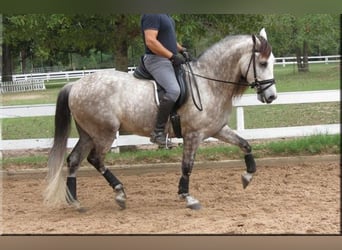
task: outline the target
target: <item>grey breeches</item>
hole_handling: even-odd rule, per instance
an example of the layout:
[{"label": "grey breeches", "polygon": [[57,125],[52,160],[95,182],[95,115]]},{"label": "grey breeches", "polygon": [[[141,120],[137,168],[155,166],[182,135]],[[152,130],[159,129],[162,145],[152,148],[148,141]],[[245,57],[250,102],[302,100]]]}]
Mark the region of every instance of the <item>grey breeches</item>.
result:
[{"label": "grey breeches", "polygon": [[176,78],[174,69],[171,61],[166,58],[155,55],[148,54],[144,56],[144,63],[146,68],[158,83],[162,86],[165,91],[165,97],[175,102],[176,102],[180,94],[180,89]]}]

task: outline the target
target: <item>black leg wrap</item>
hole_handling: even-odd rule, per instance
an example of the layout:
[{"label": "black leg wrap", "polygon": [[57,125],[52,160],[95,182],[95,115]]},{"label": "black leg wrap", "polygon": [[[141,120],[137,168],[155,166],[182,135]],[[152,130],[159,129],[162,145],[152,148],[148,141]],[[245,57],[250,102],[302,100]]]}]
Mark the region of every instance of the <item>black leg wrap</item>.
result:
[{"label": "black leg wrap", "polygon": [[179,189],[178,194],[184,194],[189,193],[189,176],[184,176],[184,175],[180,178],[179,185]]},{"label": "black leg wrap", "polygon": [[120,184],[123,184],[109,171],[111,170],[106,169],[106,170],[103,175],[104,177],[112,188],[115,189],[116,186]]},{"label": "black leg wrap", "polygon": [[77,187],[76,177],[67,177],[67,187],[70,193],[72,199],[77,200],[77,190],[76,185]]},{"label": "black leg wrap", "polygon": [[254,158],[252,154],[246,154],[245,157],[245,161],[247,169],[247,172],[250,173],[255,173],[256,171],[256,164]]}]

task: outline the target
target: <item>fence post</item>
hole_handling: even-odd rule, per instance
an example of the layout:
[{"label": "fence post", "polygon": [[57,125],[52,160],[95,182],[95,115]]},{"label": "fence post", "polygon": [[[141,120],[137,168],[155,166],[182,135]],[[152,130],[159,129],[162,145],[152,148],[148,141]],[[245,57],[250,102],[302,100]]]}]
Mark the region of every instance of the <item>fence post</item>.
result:
[{"label": "fence post", "polygon": [[110,151],[114,153],[120,153],[120,147],[118,145],[118,141],[117,143],[119,136],[119,131],[117,131],[116,134],[116,138],[113,143]]},{"label": "fence post", "polygon": [[240,131],[245,129],[244,120],[244,112],[243,107],[237,107],[236,111],[237,119],[236,117],[237,121],[237,130]]}]

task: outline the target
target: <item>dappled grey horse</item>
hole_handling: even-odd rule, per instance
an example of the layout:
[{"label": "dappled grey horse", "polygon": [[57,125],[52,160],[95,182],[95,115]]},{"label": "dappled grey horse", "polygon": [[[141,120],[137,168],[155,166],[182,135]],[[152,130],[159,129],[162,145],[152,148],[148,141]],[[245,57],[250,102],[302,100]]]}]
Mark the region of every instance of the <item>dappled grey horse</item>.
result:
[{"label": "dappled grey horse", "polygon": [[[81,209],[76,190],[76,173],[82,160],[87,159],[105,178],[116,193],[115,200],[122,209],[126,207],[126,196],[123,183],[104,165],[105,154],[109,151],[119,129],[143,136],[149,136],[153,129],[157,111],[154,88],[153,84],[148,80],[135,79],[130,73],[109,70],[95,73],[84,77],[63,87],[59,94],[56,105],[54,142],[49,155],[48,166],[47,187],[45,191],[45,203],[52,205],[57,205],[61,203],[69,204]],[[196,108],[192,99],[188,98],[177,112],[180,116],[183,141],[183,153],[181,166],[182,172],[179,183],[178,190],[179,196],[186,201],[186,207],[193,209],[201,208],[200,202],[190,195],[189,188],[190,175],[193,168],[196,151],[202,141],[210,136],[240,147],[245,155],[246,170],[242,175],[243,187],[247,186],[256,170],[256,166],[252,153],[252,149],[248,142],[236,134],[227,124],[232,108],[233,98],[239,98],[248,87],[255,88],[258,100],[265,103],[271,103],[277,96],[273,73],[274,57],[264,29],[257,35],[243,35],[229,36],[210,47],[195,61],[190,62],[191,70],[185,71],[188,76],[192,70],[192,75],[196,80],[201,101],[202,112]],[[63,175],[62,170],[70,128],[71,114],[75,121],[79,136],[79,140],[67,158],[68,175],[66,181]],[[175,136],[170,126],[168,127],[169,137]]]}]

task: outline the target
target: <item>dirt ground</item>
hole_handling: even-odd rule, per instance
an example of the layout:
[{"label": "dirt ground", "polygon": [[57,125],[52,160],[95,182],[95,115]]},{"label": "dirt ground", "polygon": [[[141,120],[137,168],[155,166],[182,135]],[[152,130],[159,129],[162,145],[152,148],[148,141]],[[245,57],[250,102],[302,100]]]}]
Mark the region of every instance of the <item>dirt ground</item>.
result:
[{"label": "dirt ground", "polygon": [[81,213],[70,207],[52,208],[44,208],[42,193],[45,187],[45,172],[31,172],[27,170],[23,173],[2,173],[2,222],[0,228],[1,234],[234,234],[339,234],[341,230],[341,174],[339,156],[320,156],[305,158],[257,159],[258,170],[249,186],[244,190],[241,183],[241,175],[245,169],[242,161],[230,161],[215,163],[197,163],[192,174],[190,186],[191,194],[202,203],[202,210],[194,211],[186,208],[185,202],[178,199],[177,188],[180,175],[179,163],[155,167],[147,166],[135,166],[128,168],[111,168],[124,184],[128,198],[126,210],[120,210],[114,200],[113,192],[104,179],[93,169],[80,171],[78,179],[78,197],[82,205],[88,209],[85,213]]}]

